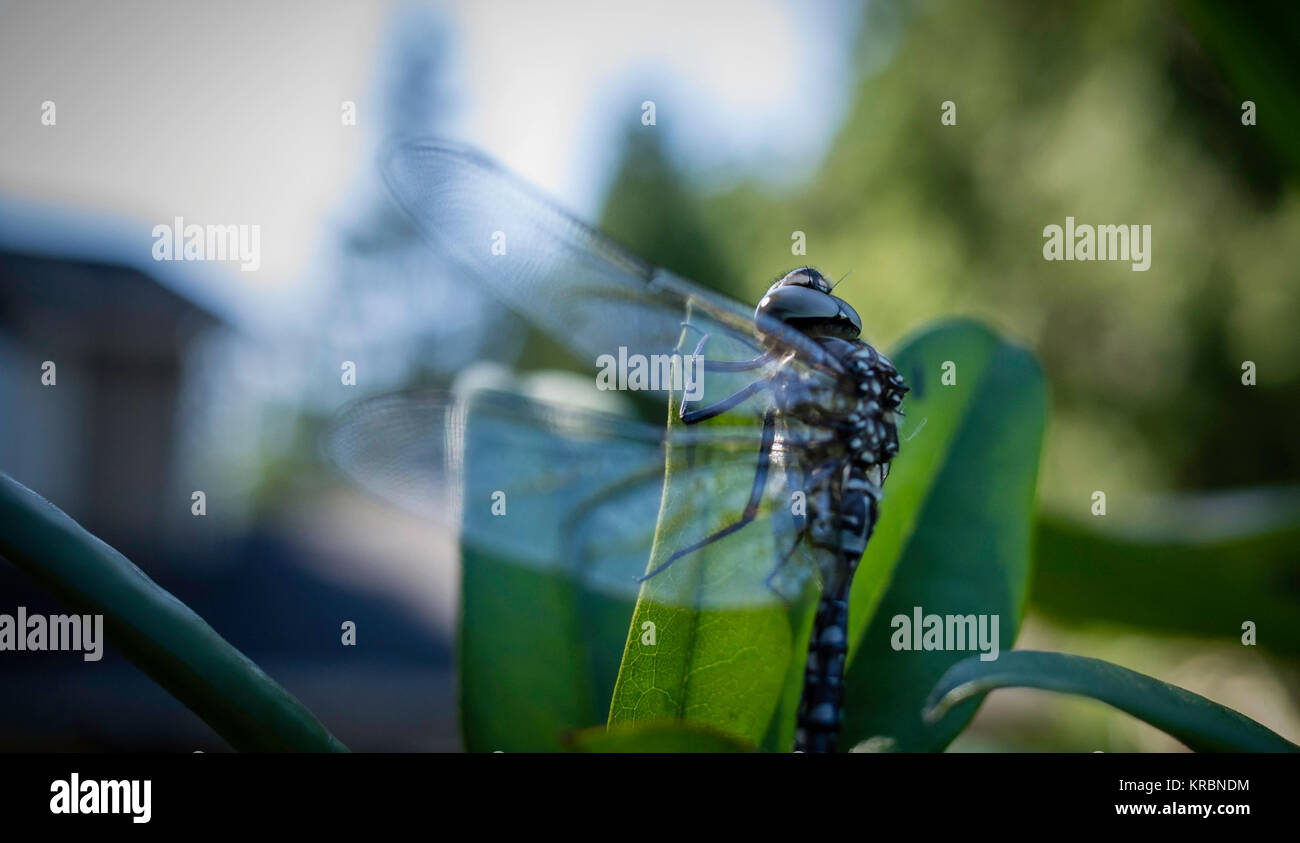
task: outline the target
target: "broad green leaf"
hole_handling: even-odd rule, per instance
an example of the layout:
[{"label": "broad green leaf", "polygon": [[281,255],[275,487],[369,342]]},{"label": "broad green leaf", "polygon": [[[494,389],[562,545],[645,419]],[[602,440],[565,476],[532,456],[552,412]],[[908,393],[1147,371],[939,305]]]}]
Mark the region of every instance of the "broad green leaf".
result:
[{"label": "broad green leaf", "polygon": [[[1033,506],[1039,454],[1047,415],[1046,386],[1037,363],[1028,352],[999,340],[985,328],[968,322],[952,322],[930,329],[904,346],[894,358],[914,389],[905,402],[907,435],[886,485],[879,529],[866,552],[854,589],[851,616],[854,634],[846,680],[846,710],[840,745],[845,750],[873,738],[900,751],[938,751],[948,744],[975,711],[972,704],[937,725],[923,722],[919,714],[926,695],[943,673],[977,646],[965,641],[965,649],[894,649],[897,617],[911,623],[919,608],[921,615],[985,617],[989,634],[996,618],[998,650],[1011,648],[1022,616],[1028,584]],[[944,386],[940,378],[948,361],[956,365],[956,385]]]},{"label": "broad green leaf", "polygon": [[[666,471],[657,429],[647,438],[623,437],[617,424],[606,430],[547,426],[547,418],[525,418],[490,399],[474,399],[466,409],[463,428],[462,603],[459,643],[461,724],[466,747],[472,751],[559,751],[564,733],[606,721],[625,645],[630,639],[646,651],[673,652],[692,627],[680,621],[712,598],[749,591],[715,612],[714,618],[733,612],[754,617],[772,616],[776,597],[761,584],[774,556],[771,535],[751,529],[738,542],[760,546],[743,556],[762,566],[753,577],[715,570],[698,582],[687,563],[648,586],[665,599],[678,586],[691,596],[665,602],[663,614],[633,619],[636,578],[645,571],[657,522],[683,536],[737,516],[753,478],[757,433],[745,427],[729,449],[678,452],[689,464],[676,474],[677,490],[687,489],[694,504],[670,520],[658,521]],[[761,661],[781,645],[750,636],[737,653],[698,648],[703,659],[693,681],[707,685],[712,676],[736,683],[725,699],[742,701],[736,708],[714,707],[720,725],[758,742],[770,716],[776,692],[761,716],[743,711],[743,700],[763,699]],[[504,508],[494,512],[492,499],[499,494]],[[730,492],[740,493],[733,507]]]},{"label": "broad green leaf", "polygon": [[1001,687],[1026,687],[1080,695],[1099,700],[1142,720],[1180,740],[1192,750],[1206,752],[1300,752],[1300,747],[1238,712],[1189,691],[1105,661],[1069,654],[1029,651],[1004,652],[996,661],[986,662],[973,657],[954,665],[939,681],[925,704],[925,719],[940,722],[955,708]]},{"label": "broad green leaf", "polygon": [[[1042,379],[1029,356],[1002,343],[986,329],[969,321],[939,324],[915,339],[893,358],[914,390],[905,401],[904,443],[886,486],[879,524],[855,580],[850,611],[851,651],[854,655],[903,551],[910,547],[919,517],[943,481],[962,484],[949,498],[974,494],[975,502],[957,501],[957,518],[943,525],[943,510],[929,513],[932,527],[945,526],[959,535],[968,552],[948,575],[976,582],[975,599],[995,591],[997,597],[982,601],[980,611],[1001,611],[1005,616],[1001,646],[1010,646],[1021,610],[1027,565],[1029,514],[1045,409]],[[673,569],[648,582],[637,607],[609,722],[675,718],[710,724],[780,751],[789,751],[811,620],[806,593],[792,608],[714,612],[682,608],[681,596],[702,585],[703,571],[722,569],[730,576],[761,577],[777,551],[761,531],[745,531],[700,552],[699,565]],[[653,559],[660,560],[680,544],[679,527],[699,501],[675,483],[671,460]],[[905,684],[914,697],[913,713],[949,659]],[[649,649],[638,642],[635,633],[647,621],[660,631],[658,646]],[[961,571],[961,564],[987,564],[985,576]],[[956,380],[944,385],[945,362]],[[1005,495],[1001,500],[984,499],[986,492]],[[989,479],[1001,485],[992,490],[983,484]],[[984,556],[969,552],[983,547]]]},{"label": "broad green leaf", "polygon": [[[630,627],[609,713],[610,726],[642,721],[683,720],[712,727],[757,744],[762,742],[780,702],[787,675],[795,658],[798,633],[788,609],[761,585],[779,556],[770,523],[763,519],[682,559],[643,584]],[[751,423],[754,447],[740,454],[697,446],[669,446],[663,495],[647,571],[656,570],[680,547],[740,518],[756,470],[758,427]],[[711,394],[728,394],[746,379],[734,376],[710,376]],[[744,410],[722,415],[704,427],[743,426]],[[684,428],[676,416],[680,395],[674,394],[670,407],[670,431]],[[752,604],[728,600],[730,594],[754,592]]]},{"label": "broad green leaf", "polygon": [[[965,320],[948,320],[930,327],[904,343],[891,357],[911,388],[902,407],[906,415],[900,431],[900,451],[886,483],[880,519],[855,578],[851,594],[849,663],[851,672],[859,647],[915,528],[924,505],[946,465],[954,441],[979,395],[984,376],[1003,344],[984,326]],[[804,658],[795,659],[787,676],[780,716],[764,744],[765,750],[788,751],[792,747],[794,718],[802,688]],[[805,654],[812,618],[809,610],[795,622],[801,633],[796,645],[797,653]],[[847,719],[857,715],[853,698],[847,700],[846,735],[840,742],[843,749],[857,742],[859,736]]]},{"label": "broad green leaf", "polygon": [[[468,752],[541,752],[562,750],[564,732],[602,722],[632,603],[586,593],[571,577],[552,571],[545,571],[463,547],[462,616],[459,638],[459,698],[462,736]],[[602,675],[598,661],[603,651],[607,665]]]},{"label": "broad green leaf", "polygon": [[571,751],[587,753],[742,753],[755,751],[754,745],[738,737],[719,731],[678,721],[645,721],[606,728],[602,727],[583,730],[570,735],[566,745]]},{"label": "broad green leaf", "polygon": [[[788,516],[785,494],[774,490],[785,477],[774,463],[768,478],[767,494],[753,523],[684,557],[643,584],[631,626],[609,714],[610,726],[641,721],[682,720],[718,729],[767,748],[779,745],[784,723],[793,722],[790,676],[802,668],[811,613],[809,579],[781,580],[780,600],[763,584],[789,546],[790,536],[784,534],[779,548],[775,527]],[[760,430],[758,401],[746,403],[690,430],[745,434],[745,445],[728,448],[680,444],[686,428],[676,417],[681,395],[675,392],[670,403],[670,439],[663,494],[647,571],[657,571],[676,550],[739,520],[755,478]],[[705,394],[715,400],[752,382],[752,373],[707,375]],[[714,359],[746,359],[752,350],[733,348]],[[807,571],[807,567],[795,564],[784,572]],[[697,333],[687,332],[682,339],[693,344]]]},{"label": "broad green leaf", "polygon": [[1079,623],[1109,621],[1155,631],[1240,641],[1243,622],[1254,622],[1258,647],[1293,657],[1300,654],[1300,637],[1290,632],[1300,628],[1300,489],[1243,489],[1233,492],[1160,498],[1152,502],[1111,499],[1107,516],[1078,520],[1050,514],[1039,518],[1032,606],[1057,620]]},{"label": "broad green leaf", "polygon": [[[951,482],[956,470],[978,456],[977,449],[955,452],[958,435],[981,436],[982,432],[969,430],[969,418],[975,409],[988,406],[999,397],[985,395],[989,370],[1000,362],[998,356],[1011,351],[988,328],[973,322],[953,319],[930,327],[904,343],[892,358],[911,389],[902,405],[906,415],[900,431],[900,451],[885,485],[880,518],[854,580],[850,610],[850,663],[854,660],[857,649],[905,549],[913,537],[923,511],[940,482]],[[947,363],[953,380],[951,384],[943,383]],[[1038,441],[1029,443],[1037,455]]]},{"label": "broad green leaf", "polygon": [[[662,482],[662,464],[655,463],[632,479],[631,489],[612,489],[645,454],[646,445],[595,436],[585,441],[567,432],[519,423],[516,418],[492,412],[492,403],[470,404],[463,445],[465,486],[462,519],[462,613],[459,628],[459,708],[464,745],[469,752],[561,751],[565,732],[604,723],[634,601],[593,589],[582,568],[570,528],[573,517],[587,512],[595,502],[636,493],[648,498],[643,518],[648,536]],[[503,494],[504,511],[493,510],[493,495]],[[607,544],[596,546],[592,553],[612,554]],[[645,560],[637,557],[634,570],[639,571]]]}]

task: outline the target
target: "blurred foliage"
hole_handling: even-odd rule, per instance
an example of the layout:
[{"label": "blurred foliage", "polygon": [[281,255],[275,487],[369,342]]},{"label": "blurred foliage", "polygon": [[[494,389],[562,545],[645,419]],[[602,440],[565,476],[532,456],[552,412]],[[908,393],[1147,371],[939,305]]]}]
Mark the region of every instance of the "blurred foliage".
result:
[{"label": "blurred foliage", "polygon": [[1246,620],[1254,624],[1260,649],[1294,658],[1300,657],[1300,570],[1295,558],[1300,544],[1300,489],[1289,492],[1222,493],[1166,499],[1156,504],[1134,504],[1142,517],[1119,519],[1103,531],[1090,522],[1048,515],[1039,520],[1037,538],[1037,567],[1032,597],[1035,606],[1051,618],[1074,625],[1113,622],[1171,634],[1195,635],[1240,644]]},{"label": "blurred foliage", "polygon": [[[1276,49],[1295,28],[1188,3],[1190,11],[1154,3],[992,4],[876,2],[868,8],[860,38],[862,77],[832,150],[811,183],[779,196],[755,179],[716,195],[698,195],[664,161],[669,125],[637,127],[602,220],[615,235],[670,269],[749,301],[789,267],[809,262],[836,277],[852,271],[840,289],[862,314],[869,339],[883,345],[932,317],[975,314],[1036,349],[1055,391],[1042,486],[1046,498],[1084,515],[1092,490],[1211,488],[1291,482],[1300,478],[1300,442],[1291,429],[1300,404],[1300,290],[1298,279],[1300,211],[1288,141],[1300,115],[1291,108],[1295,48]],[[1081,223],[1151,224],[1154,253],[1149,271],[1135,273],[1126,262],[1045,262],[1042,229],[1070,215]],[[1253,99],[1269,131],[1240,124],[1243,99]],[[1259,385],[1245,388],[1239,379],[1245,359],[1258,364]],[[940,125],[940,106],[946,99],[957,103],[957,126]],[[793,231],[807,233],[807,257],[790,254]],[[1201,41],[1208,27],[1216,33],[1208,50]]]},{"label": "blurred foliage", "polygon": [[[1246,93],[1253,101],[1269,103],[1270,117],[1259,123],[1260,132],[1279,161],[1287,167],[1291,181],[1300,173],[1300,95],[1295,84],[1300,72],[1300,10],[1296,5],[1265,2],[1224,3],[1213,0],[1180,0],[1176,8],[1195,34],[1201,46],[1227,78],[1233,90]],[[1272,184],[1278,175],[1261,168],[1265,182]],[[1232,154],[1233,145],[1222,143],[1221,150],[1226,154]],[[1225,140],[1228,134],[1219,123],[1219,136]],[[1251,162],[1243,160],[1242,165],[1250,166]]]},{"label": "blurred foliage", "polygon": [[[633,128],[601,221],[613,235],[661,265],[745,301],[755,301],[773,280],[791,267],[811,263],[835,278],[850,272],[839,291],[862,313],[866,338],[880,347],[938,317],[973,315],[1034,350],[1052,386],[1052,406],[1039,485],[1046,512],[1038,525],[1033,605],[1077,630],[1119,623],[1155,633],[1217,639],[1240,654],[1241,621],[1258,622],[1260,649],[1295,657],[1300,569],[1294,511],[1264,524],[1258,516],[1286,508],[1300,479],[1300,330],[1300,93],[1300,7],[1191,0],[1045,4],[876,1],[862,17],[854,93],[830,152],[810,181],[784,191],[757,177],[711,193],[671,166],[672,123]],[[1123,262],[1045,262],[1042,229],[1068,216],[1081,223],[1152,225],[1152,263],[1144,273]],[[1143,496],[1174,491],[1207,495],[1164,501],[1182,517],[1158,518]],[[1134,650],[1110,655],[1130,664],[1152,645],[1148,638],[1115,640]],[[1093,490],[1106,490],[1111,505],[1107,519],[1088,514]],[[1298,687],[1287,667],[1288,695],[1257,702],[1294,708]],[[1241,384],[1242,364],[1249,359],[1258,369],[1257,386]],[[956,103],[957,125],[940,125],[942,102]],[[1258,126],[1242,125],[1242,102],[1255,102]],[[790,252],[795,231],[807,234],[807,256]],[[1059,744],[1060,722],[1034,746]],[[1218,490],[1254,487],[1230,503]]]},{"label": "blurred foliage", "polygon": [[661,141],[662,135],[653,131],[633,131],[626,136],[624,154],[625,162],[610,187],[602,218],[604,229],[663,267],[713,288],[734,293],[742,288],[732,262],[721,253],[723,239],[706,224],[701,201],[674,167]]}]

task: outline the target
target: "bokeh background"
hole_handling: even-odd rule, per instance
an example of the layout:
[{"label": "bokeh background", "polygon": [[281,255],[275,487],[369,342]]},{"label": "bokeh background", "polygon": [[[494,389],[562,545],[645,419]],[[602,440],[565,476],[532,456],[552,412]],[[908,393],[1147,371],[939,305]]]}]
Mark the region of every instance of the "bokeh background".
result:
[{"label": "bokeh background", "polygon": [[[346,744],[357,750],[456,749],[453,661],[458,579],[454,536],[361,495],[320,460],[321,424],[350,399],[418,383],[445,384],[471,364],[587,370],[477,290],[442,272],[385,191],[374,159],[391,135],[442,134],[476,144],[657,263],[748,302],[789,267],[808,262],[839,278],[874,343],[886,348],[938,316],[973,314],[1036,351],[1052,384],[1052,412],[1042,465],[1036,580],[1019,646],[1100,656],[1206,695],[1300,741],[1300,192],[1300,19],[1294,11],[1215,2],[969,3],[832,2],[319,4],[81,3],[0,3],[0,468],[119,548],[307,703]],[[93,665],[72,654],[0,653],[0,749],[222,749],[220,739],[116,653]],[[1177,750],[1175,741],[1100,704],[1030,691],[993,694],[954,750]],[[179,215],[189,222],[261,225],[262,265],[152,261],[152,228]],[[1076,221],[1152,225],[1152,264],[1044,262],[1042,228]],[[0,610],[59,611],[56,604],[1,565]],[[359,647],[339,646],[341,621],[357,622]],[[340,384],[340,360],[357,362],[358,386]],[[43,360],[58,362],[58,386],[40,385]],[[205,490],[209,514],[190,516],[190,493]],[[1107,492],[1107,517],[1091,516],[1093,491]],[[807,257],[791,257],[792,232],[806,233]],[[1241,644],[1241,622],[1258,623],[1258,644]],[[956,126],[940,126],[942,102],[956,103]],[[56,103],[57,125],[41,124],[43,102]],[[1257,384],[1242,385],[1243,361],[1256,363]],[[1257,125],[1242,125],[1243,101],[1255,103]],[[342,102],[356,104],[355,126],[340,120]],[[655,102],[655,125],[642,123],[644,101]]]}]

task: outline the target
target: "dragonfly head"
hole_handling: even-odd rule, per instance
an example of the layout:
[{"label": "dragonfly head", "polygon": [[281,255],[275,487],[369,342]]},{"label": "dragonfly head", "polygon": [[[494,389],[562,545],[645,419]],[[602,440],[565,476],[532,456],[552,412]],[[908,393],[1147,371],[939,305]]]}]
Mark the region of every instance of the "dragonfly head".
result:
[{"label": "dragonfly head", "polygon": [[859,336],[862,327],[859,315],[846,301],[832,294],[832,286],[821,273],[810,267],[802,267],[788,273],[769,288],[756,309],[756,319],[761,313],[811,336],[829,336],[851,339]]}]

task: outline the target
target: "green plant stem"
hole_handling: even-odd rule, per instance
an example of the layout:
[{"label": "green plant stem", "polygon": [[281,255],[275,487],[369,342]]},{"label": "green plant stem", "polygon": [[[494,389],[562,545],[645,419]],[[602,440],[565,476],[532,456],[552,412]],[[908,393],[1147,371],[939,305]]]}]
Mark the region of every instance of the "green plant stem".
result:
[{"label": "green plant stem", "polygon": [[154,582],[123,555],[81,527],[52,503],[0,472],[0,553],[76,613],[104,615],[105,637],[129,659],[208,724],[237,751],[347,752],[346,747],[301,703],[216,632],[190,608]]},{"label": "green plant stem", "polygon": [[923,715],[929,721],[938,721],[961,702],[982,697],[995,689],[1011,687],[1027,687],[1083,696],[1098,700],[1146,722],[1178,739],[1197,752],[1300,752],[1300,747],[1259,723],[1234,710],[1179,687],[1102,660],[1062,653],[1017,650],[1002,653],[996,661],[985,662],[974,656],[956,664],[943,675],[927,700]]}]

